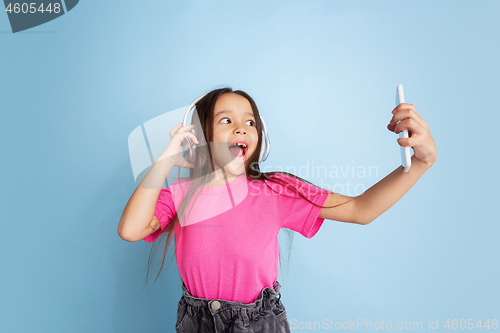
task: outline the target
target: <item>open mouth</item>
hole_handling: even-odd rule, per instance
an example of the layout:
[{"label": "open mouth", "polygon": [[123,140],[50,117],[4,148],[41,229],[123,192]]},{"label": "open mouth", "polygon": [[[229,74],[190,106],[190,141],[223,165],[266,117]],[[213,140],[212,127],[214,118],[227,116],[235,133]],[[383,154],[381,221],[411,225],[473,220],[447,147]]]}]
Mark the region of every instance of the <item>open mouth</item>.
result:
[{"label": "open mouth", "polygon": [[229,149],[232,155],[236,158],[236,157],[245,158],[248,148],[245,144],[239,143],[240,144],[236,144],[229,147]]}]

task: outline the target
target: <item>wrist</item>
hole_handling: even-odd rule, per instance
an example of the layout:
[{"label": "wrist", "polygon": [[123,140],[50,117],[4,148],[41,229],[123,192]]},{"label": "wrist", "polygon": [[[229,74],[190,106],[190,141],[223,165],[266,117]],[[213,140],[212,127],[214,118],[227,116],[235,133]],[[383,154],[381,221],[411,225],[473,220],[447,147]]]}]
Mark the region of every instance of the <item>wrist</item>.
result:
[{"label": "wrist", "polygon": [[413,164],[417,165],[423,168],[428,169],[434,164],[434,161],[424,161],[420,160],[414,155],[413,154],[411,158],[412,164]]},{"label": "wrist", "polygon": [[161,156],[155,161],[154,165],[162,169],[164,179],[165,178],[166,180],[167,177],[174,165],[173,166],[172,161],[170,158],[162,157]]}]

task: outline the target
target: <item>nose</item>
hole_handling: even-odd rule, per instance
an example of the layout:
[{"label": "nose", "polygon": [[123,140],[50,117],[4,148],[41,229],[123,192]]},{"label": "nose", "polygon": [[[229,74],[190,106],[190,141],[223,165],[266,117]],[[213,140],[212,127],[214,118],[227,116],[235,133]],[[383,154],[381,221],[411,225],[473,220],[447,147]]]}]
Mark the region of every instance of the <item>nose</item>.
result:
[{"label": "nose", "polygon": [[234,132],[237,134],[246,134],[246,131],[241,129],[238,129]]},{"label": "nose", "polygon": [[238,122],[238,125],[236,125],[234,130],[235,134],[244,134],[245,136],[246,132],[246,131],[243,125],[240,125]]}]

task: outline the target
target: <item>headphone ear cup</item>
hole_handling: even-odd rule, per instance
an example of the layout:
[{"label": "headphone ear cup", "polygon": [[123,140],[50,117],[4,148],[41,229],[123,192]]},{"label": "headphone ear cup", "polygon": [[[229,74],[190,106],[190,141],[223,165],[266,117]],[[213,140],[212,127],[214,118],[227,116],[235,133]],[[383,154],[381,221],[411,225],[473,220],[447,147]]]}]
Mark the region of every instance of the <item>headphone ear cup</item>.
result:
[{"label": "headphone ear cup", "polygon": [[263,141],[260,153],[259,159],[259,163],[260,163],[266,160],[269,148],[268,138],[267,137],[266,132],[263,131],[262,134]]},{"label": "headphone ear cup", "polygon": [[192,163],[193,157],[192,147],[192,140],[189,138],[185,138],[180,145],[184,147],[186,152],[187,152],[188,162]]},{"label": "headphone ear cup", "polygon": [[[190,158],[190,163],[194,164],[195,162],[195,147],[194,142],[190,139],[189,138],[190,146],[191,148],[189,152]],[[192,135],[196,135],[195,132],[194,128],[193,130],[190,131],[194,134]]]},{"label": "headphone ear cup", "polygon": [[189,151],[190,159],[190,163],[195,164],[195,146],[193,141],[191,140],[189,141],[191,142],[190,147],[191,147]]},{"label": "headphone ear cup", "polygon": [[264,133],[263,131],[262,136],[263,144],[262,144],[259,156],[259,158],[258,162],[261,163],[262,161],[262,157],[263,159],[264,152],[266,148],[266,142]]}]

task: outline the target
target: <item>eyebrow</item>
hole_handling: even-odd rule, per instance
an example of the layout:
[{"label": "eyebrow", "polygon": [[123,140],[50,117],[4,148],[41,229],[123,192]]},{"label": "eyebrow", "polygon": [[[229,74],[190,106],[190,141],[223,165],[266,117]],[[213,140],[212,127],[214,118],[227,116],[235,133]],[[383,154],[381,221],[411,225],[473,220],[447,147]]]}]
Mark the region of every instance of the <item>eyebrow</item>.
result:
[{"label": "eyebrow", "polygon": [[[233,113],[233,111],[231,110],[222,110],[224,111],[220,111],[216,114],[215,114],[214,118],[221,114],[229,113]],[[253,117],[254,117],[254,114],[249,112],[244,113]]]}]

